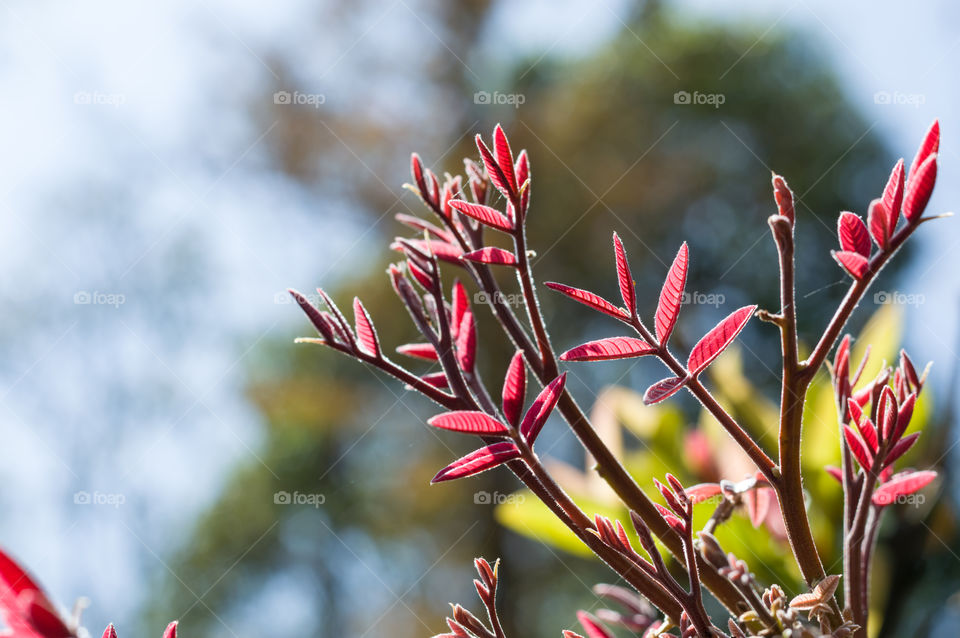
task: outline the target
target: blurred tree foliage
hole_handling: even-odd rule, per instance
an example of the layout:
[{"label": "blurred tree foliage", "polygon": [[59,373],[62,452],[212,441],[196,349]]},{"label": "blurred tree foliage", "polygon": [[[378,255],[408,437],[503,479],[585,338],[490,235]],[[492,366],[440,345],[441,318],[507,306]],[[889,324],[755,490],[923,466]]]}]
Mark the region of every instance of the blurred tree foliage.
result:
[{"label": "blurred tree foliage", "polygon": [[[615,38],[583,59],[514,59],[509,90],[526,96],[519,109],[469,103],[478,86],[444,47],[415,52],[424,104],[400,106],[391,121],[356,110],[286,108],[253,116],[279,119],[278,134],[271,139],[278,168],[328,200],[334,198],[378,221],[371,234],[385,244],[400,227],[382,217],[389,212],[422,212],[412,195],[397,203],[408,151],[419,150],[434,170],[460,172],[459,156],[475,154],[468,134],[445,154],[457,131],[487,132],[498,119],[506,122],[514,147],[531,151],[534,180],[530,232],[537,276],[614,294],[610,233],[618,230],[627,245],[645,313],[651,311],[667,266],[682,240],[691,242],[692,262],[687,290],[724,296],[719,306],[689,306],[680,314],[679,339],[693,340],[721,314],[748,301],[773,309],[777,303],[775,255],[765,218],[774,211],[769,170],[785,174],[798,199],[798,286],[802,334],[809,340],[824,325],[843,288],[841,272],[829,257],[838,210],[860,211],[881,189],[893,160],[870,126],[851,106],[814,42],[790,33],[757,35],[741,27],[686,23],[652,5],[637,11]],[[386,379],[317,347],[274,343],[257,349],[249,396],[264,416],[267,437],[258,462],[240,467],[169,563],[177,578],[164,578],[147,622],[179,616],[192,635],[232,636],[257,614],[258,601],[281,601],[290,614],[265,620],[272,636],[423,636],[440,631],[447,600],[475,607],[468,561],[475,555],[505,558],[503,610],[508,625],[523,625],[526,635],[556,635],[573,621],[572,608],[595,606],[587,586],[610,577],[600,564],[528,541],[494,522],[494,507],[475,503],[475,491],[509,494],[518,486],[504,471],[429,490],[426,482],[443,463],[468,449],[469,441],[428,431],[423,421],[433,408]],[[351,262],[333,272],[344,307],[350,290],[363,296],[385,344],[401,344],[415,336],[381,271],[386,263]],[[772,428],[761,399],[776,377],[778,350],[776,332],[757,323],[743,336],[742,367],[752,384],[738,411],[752,410],[756,428]],[[438,8],[430,20],[463,59],[473,59],[489,8],[483,2]],[[558,350],[614,327],[570,302],[548,294],[542,298]],[[575,369],[594,390],[614,381],[642,389],[645,378],[628,365]],[[484,316],[480,325],[487,379],[500,379],[509,351],[490,340],[497,328]],[[665,427],[680,437],[698,417],[693,405],[683,399],[644,437]],[[575,464],[582,458],[557,422],[542,448]],[[274,503],[279,491],[325,496],[321,507]],[[683,104],[677,92],[724,96],[722,105]],[[364,63],[380,70],[405,61],[379,61],[372,44]],[[508,503],[499,510],[519,530],[519,508]],[[586,405],[595,402],[582,383],[574,386]],[[650,423],[650,415],[632,414],[624,420]],[[769,571],[790,579],[782,564]],[[643,375],[662,372],[643,365]],[[397,179],[387,187],[379,175]]]}]

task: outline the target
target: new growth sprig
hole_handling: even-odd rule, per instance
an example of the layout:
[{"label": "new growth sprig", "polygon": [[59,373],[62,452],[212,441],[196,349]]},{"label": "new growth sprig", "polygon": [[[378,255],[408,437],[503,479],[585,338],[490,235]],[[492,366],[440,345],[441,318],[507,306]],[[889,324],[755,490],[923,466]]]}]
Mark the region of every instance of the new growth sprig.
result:
[{"label": "new growth sprig", "polygon": [[[934,122],[908,171],[898,161],[881,195],[867,206],[866,222],[852,211],[839,214],[839,249],[831,254],[852,280],[846,295],[806,359],[800,357],[794,285],[794,229],[801,216],[785,178],[773,175],[775,213],[767,220],[779,253],[780,309],[768,311],[749,304],[730,313],[680,357],[669,346],[681,309],[691,255],[686,242],[679,247],[654,308],[638,300],[624,243],[612,235],[619,302],[567,284],[547,282],[543,285],[622,323],[627,333],[585,343],[556,354],[541,309],[525,229],[531,209],[532,166],[525,150],[515,155],[501,126],[495,127],[490,145],[477,135],[478,161],[464,160],[464,176],[444,175],[442,180],[414,154],[411,161],[412,184],[408,185],[436,220],[401,214],[396,219],[417,234],[391,243],[401,259],[388,268],[389,280],[422,339],[395,348],[411,365],[394,362],[377,336],[374,321],[359,299],[354,299],[352,323],[322,289],[323,310],[296,291],[290,291],[320,336],[299,340],[323,345],[383,371],[445,409],[427,421],[430,426],[477,438],[478,449],[440,469],[431,482],[447,482],[505,466],[630,588],[598,584],[597,593],[625,610],[576,615],[588,638],[612,637],[605,623],[649,636],[866,636],[870,559],[882,511],[933,481],[934,471],[894,471],[894,464],[920,436],[906,431],[925,379],[904,352],[896,369],[885,368],[875,379],[861,383],[864,362],[850,377],[850,336],[840,342],[830,367],[837,399],[843,467],[828,470],[844,485],[844,574],[827,575],[811,532],[800,464],[802,420],[807,391],[860,300],[881,269],[920,225],[936,179],[939,126]],[[654,405],[685,389],[715,418],[756,467],[752,474],[686,488],[671,474],[654,486],[662,504],[649,496],[600,437],[567,388],[560,365],[649,356],[668,369],[668,376],[646,389],[643,402]],[[766,450],[716,399],[703,374],[757,315],[780,331],[783,361],[777,449]],[[630,516],[631,535],[619,521],[584,512],[555,480],[534,450],[538,437],[554,412],[568,424]],[[738,507],[746,508],[757,526],[773,509],[778,504],[792,552],[810,591],[789,599],[778,583],[760,584],[743,559],[723,551],[714,533]],[[447,622],[453,637],[504,638],[495,603],[498,567],[478,558],[476,587],[487,612],[486,624],[457,604]],[[516,351],[494,393],[477,366],[481,340],[506,339]],[[480,335],[469,289],[484,293],[501,335]],[[522,304],[507,304],[494,270],[512,271]],[[728,610],[729,618],[710,617],[703,602],[704,587]],[[709,501],[717,504],[704,529],[694,529],[694,507]],[[507,238],[512,249],[489,244],[490,233]],[[640,318],[652,309],[652,329]],[[843,607],[834,593],[843,581]],[[456,273],[451,285],[443,275],[448,268]]]}]

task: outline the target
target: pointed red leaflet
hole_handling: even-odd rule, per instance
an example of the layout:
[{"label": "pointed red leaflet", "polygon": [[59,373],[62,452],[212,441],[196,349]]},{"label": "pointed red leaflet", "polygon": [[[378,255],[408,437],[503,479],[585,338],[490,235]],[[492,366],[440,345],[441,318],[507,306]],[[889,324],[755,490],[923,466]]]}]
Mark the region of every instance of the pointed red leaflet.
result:
[{"label": "pointed red leaflet", "polygon": [[934,471],[917,471],[915,472],[906,472],[895,475],[888,481],[877,488],[872,497],[872,502],[878,506],[886,506],[894,503],[900,498],[915,493],[933,481],[938,474]]},{"label": "pointed red leaflet", "polygon": [[658,382],[649,387],[644,394],[643,399],[644,404],[651,405],[659,402],[671,396],[681,388],[686,383],[686,378],[676,377],[669,377]]},{"label": "pointed red leaflet", "polygon": [[869,471],[872,466],[872,460],[866,448],[854,430],[848,424],[844,428],[844,437],[851,452],[865,471]]},{"label": "pointed red leaflet", "polygon": [[324,339],[329,342],[336,341],[333,337],[331,326],[327,323],[321,312],[300,293],[292,288],[287,291],[292,296],[314,326]]},{"label": "pointed red leaflet", "polygon": [[435,416],[428,420],[428,424],[435,427],[460,432],[474,434],[504,434],[508,432],[508,428],[494,418],[482,412],[476,411],[454,411]]},{"label": "pointed red leaflet", "polygon": [[421,233],[426,232],[433,237],[442,241],[449,243],[455,243],[456,239],[447,231],[429,222],[418,217],[401,213],[395,214],[395,219],[400,223]]},{"label": "pointed red leaflet", "polygon": [[892,230],[889,226],[889,215],[883,203],[880,199],[875,199],[871,201],[868,210],[868,223],[871,235],[876,243],[881,249],[887,246]]},{"label": "pointed red leaflet", "polygon": [[515,166],[516,177],[518,186],[521,186],[529,179],[530,175],[529,157],[526,151],[522,150],[519,154],[516,161]]},{"label": "pointed red leaflet", "polygon": [[893,169],[883,192],[882,201],[888,213],[888,228],[892,230],[896,228],[902,206],[904,191],[904,162],[901,158]]},{"label": "pointed red leaflet", "polygon": [[565,386],[566,373],[564,372],[543,389],[528,409],[524,416],[520,426],[520,432],[530,445],[533,444],[561,395]]},{"label": "pointed red leaflet", "polygon": [[512,193],[509,182],[506,175],[497,163],[493,155],[478,133],[475,138],[475,141],[490,179],[496,188],[509,200]]},{"label": "pointed red leaflet", "polygon": [[717,483],[703,483],[686,488],[685,493],[688,499],[694,504],[702,503],[714,497],[722,494],[722,487]]},{"label": "pointed red leaflet", "polygon": [[501,265],[514,266],[519,263],[513,253],[507,250],[495,247],[486,247],[479,250],[461,255],[463,259],[475,262],[496,265]]},{"label": "pointed red leaflet", "polygon": [[912,417],[916,399],[916,394],[911,392],[900,407],[895,428],[891,438],[895,441],[901,437],[907,428]]},{"label": "pointed red leaflet", "polygon": [[830,251],[833,257],[851,276],[858,280],[863,278],[868,269],[869,263],[867,259],[862,255],[856,252],[844,251]]},{"label": "pointed red leaflet", "polygon": [[908,222],[914,223],[921,217],[930,199],[937,177],[937,154],[933,153],[921,164],[916,173],[907,185],[903,208],[904,215]]},{"label": "pointed red leaflet", "polygon": [[612,634],[607,631],[599,622],[595,617],[584,611],[578,611],[577,616],[578,620],[586,633],[588,638],[614,638]]},{"label": "pointed red leaflet", "polygon": [[178,621],[174,621],[169,623],[163,634],[162,638],[177,638],[177,633]]},{"label": "pointed red leaflet", "polygon": [[595,294],[591,292],[562,284],[553,282],[546,282],[545,286],[562,293],[575,300],[596,310],[622,320],[627,320],[630,318],[625,310],[616,306]]},{"label": "pointed red leaflet", "polygon": [[843,475],[841,469],[835,466],[825,466],[824,469],[827,473],[837,481],[842,484],[843,482]]},{"label": "pointed red leaflet", "polygon": [[431,484],[471,476],[493,468],[505,462],[515,459],[520,456],[520,451],[512,442],[504,441],[483,447],[455,461],[443,469],[431,480]]},{"label": "pointed red leaflet", "polygon": [[433,345],[428,343],[419,343],[415,344],[407,344],[396,347],[397,352],[406,356],[432,361],[438,361],[438,355]]},{"label": "pointed red leaflet", "polygon": [[771,504],[771,490],[768,488],[758,488],[749,491],[743,494],[743,498],[752,524],[754,528],[758,528],[763,522],[769,512]]},{"label": "pointed red leaflet", "polygon": [[708,366],[733,340],[745,326],[752,316],[756,309],[756,305],[742,307],[732,313],[716,326],[695,345],[688,359],[687,367],[691,375],[696,375]]},{"label": "pointed red leaflet", "polygon": [[656,352],[656,348],[647,343],[643,339],[628,337],[614,337],[589,342],[569,350],[560,356],[561,361],[597,361],[642,356]]},{"label": "pointed red leaflet", "polygon": [[477,344],[476,327],[473,313],[470,310],[464,313],[458,332],[456,346],[457,356],[460,367],[465,372],[472,373],[475,368]]},{"label": "pointed red leaflet", "polygon": [[774,190],[774,195],[779,214],[787,218],[791,224],[795,224],[795,210],[793,194],[782,176],[774,174],[772,178],[772,182]]},{"label": "pointed red leaflet", "polygon": [[870,236],[862,219],[854,213],[843,211],[838,220],[838,232],[841,248],[845,251],[850,251],[858,253],[864,257],[869,258],[871,250]]},{"label": "pointed red leaflet", "polygon": [[633,280],[623,245],[617,233],[613,233],[613,238],[616,260],[616,264],[620,290],[627,311],[632,317],[636,312],[636,298]]},{"label": "pointed red leaflet", "polygon": [[922,432],[916,432],[899,440],[889,451],[884,461],[884,466],[890,466],[910,449],[919,437]]},{"label": "pointed red leaflet", "polygon": [[479,204],[472,203],[462,200],[456,199],[450,201],[450,205],[455,209],[464,214],[488,226],[501,230],[509,232],[514,229],[514,224],[508,217],[499,211],[491,207]]},{"label": "pointed red leaflet", "polygon": [[688,247],[685,241],[678,252],[672,264],[660,294],[658,305],[655,316],[655,332],[660,344],[665,344],[669,338],[676,324],[682,300],[688,266]]},{"label": "pointed red leaflet", "polygon": [[470,311],[470,307],[466,289],[460,281],[456,280],[453,285],[452,294],[452,305],[450,327],[453,337],[456,338],[465,313]]},{"label": "pointed red leaflet", "polygon": [[879,445],[878,433],[876,428],[873,423],[869,418],[865,418],[859,424],[858,429],[862,437],[864,442],[868,445],[870,450],[875,454],[877,452]]},{"label": "pointed red leaflet", "polygon": [[102,638],[117,638],[117,633],[113,624],[111,622],[106,628],[102,635]]},{"label": "pointed red leaflet", "polygon": [[391,248],[400,252],[404,252],[404,244],[414,247],[426,255],[434,254],[438,259],[455,264],[460,264],[460,259],[463,253],[459,246],[441,240],[405,239],[391,244]]},{"label": "pointed red leaflet", "polygon": [[508,183],[514,192],[518,190],[517,179],[514,170],[514,162],[512,153],[506,136],[500,124],[497,124],[494,130],[493,139],[494,152],[496,156],[497,163],[503,172]]},{"label": "pointed red leaflet", "polygon": [[506,373],[502,390],[502,406],[504,415],[509,423],[514,426],[518,426],[522,410],[526,389],[526,371],[522,352],[518,351],[513,357]]},{"label": "pointed red leaflet", "polygon": [[371,319],[358,297],[355,297],[353,303],[356,331],[360,348],[368,354],[378,357],[380,356],[380,348],[378,339]]},{"label": "pointed red leaflet", "polygon": [[889,439],[896,424],[899,408],[893,392],[889,386],[885,386],[882,391],[876,416],[878,422],[879,430],[885,440]]},{"label": "pointed red leaflet", "polygon": [[911,182],[919,171],[919,167],[933,154],[937,153],[939,149],[940,134],[939,121],[935,120],[931,125],[926,134],[912,162],[907,178],[907,182]]},{"label": "pointed red leaflet", "polygon": [[436,372],[422,375],[421,380],[439,389],[445,389],[449,387],[449,381],[444,372]]}]

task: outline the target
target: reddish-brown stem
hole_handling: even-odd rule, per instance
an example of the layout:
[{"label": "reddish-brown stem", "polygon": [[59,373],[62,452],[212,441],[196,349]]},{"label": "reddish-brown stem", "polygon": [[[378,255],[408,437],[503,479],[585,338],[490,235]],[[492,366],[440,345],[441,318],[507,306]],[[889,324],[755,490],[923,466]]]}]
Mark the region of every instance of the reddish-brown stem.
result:
[{"label": "reddish-brown stem", "polygon": [[[719,403],[697,377],[688,378],[685,388],[699,400],[701,404],[721,425],[738,444],[769,480],[775,479],[777,474],[776,464],[756,442]],[[632,326],[644,340],[657,347],[656,356],[677,376],[683,378],[690,377],[689,372],[683,364],[673,356],[666,345],[659,343],[638,317],[634,316],[630,321]]]}]

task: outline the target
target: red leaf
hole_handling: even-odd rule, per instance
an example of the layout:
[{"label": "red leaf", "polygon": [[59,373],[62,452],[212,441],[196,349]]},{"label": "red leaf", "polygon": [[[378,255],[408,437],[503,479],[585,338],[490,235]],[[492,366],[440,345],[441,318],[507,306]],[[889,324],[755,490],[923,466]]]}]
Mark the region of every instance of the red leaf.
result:
[{"label": "red leaf", "polygon": [[625,310],[616,306],[595,294],[588,291],[553,282],[546,282],[545,286],[562,293],[573,299],[590,307],[596,310],[622,320],[629,320],[629,316]]},{"label": "red leaf", "polygon": [[908,451],[914,444],[921,434],[920,432],[916,432],[901,439],[891,448],[884,461],[884,466],[890,466]]},{"label": "red leaf", "polygon": [[452,303],[450,327],[453,337],[456,338],[465,313],[471,312],[469,301],[466,289],[460,281],[456,280],[453,285],[452,294]]},{"label": "red leaf", "polygon": [[562,634],[563,638],[584,638],[583,636],[575,632],[568,630],[563,630]]},{"label": "red leaf", "polygon": [[937,177],[937,154],[932,154],[922,163],[913,177],[907,184],[903,207],[903,213],[908,222],[913,223],[921,217],[930,199]]},{"label": "red leaf", "polygon": [[695,345],[688,359],[687,367],[691,375],[696,375],[708,366],[733,340],[745,326],[752,316],[756,309],[756,305],[743,307],[732,313],[709,332]]},{"label": "red leaf", "polygon": [[851,276],[858,280],[862,278],[866,273],[869,265],[868,260],[862,255],[856,252],[842,251],[830,251],[833,257]]},{"label": "red leaf", "polygon": [[493,137],[493,144],[496,157],[497,163],[503,172],[507,182],[515,193],[518,190],[517,179],[514,172],[514,164],[513,155],[506,136],[500,124],[497,124],[494,130]]},{"label": "red leaf", "polygon": [[888,227],[891,231],[896,228],[902,206],[904,191],[904,162],[901,158],[893,169],[883,192],[882,201],[888,213]]},{"label": "red leaf", "polygon": [[163,634],[162,638],[176,638],[177,634],[178,621],[174,621],[169,623]]},{"label": "red leaf", "polygon": [[444,242],[454,244],[457,240],[450,232],[418,217],[401,213],[395,214],[395,219],[400,223],[421,233],[428,232],[431,236]]},{"label": "red leaf", "polygon": [[893,392],[889,386],[885,386],[882,390],[876,417],[878,421],[879,429],[885,441],[889,439],[895,427],[899,408]]},{"label": "red leaf", "polygon": [[844,425],[844,437],[851,452],[865,471],[869,471],[872,466],[872,461],[867,449],[859,438],[856,433],[849,425]]},{"label": "red leaf", "polygon": [[530,177],[530,171],[529,158],[526,151],[522,150],[519,154],[516,161],[515,168],[517,183],[521,188]]},{"label": "red leaf", "polygon": [[566,372],[564,372],[543,389],[528,409],[524,416],[520,426],[520,434],[532,445],[559,400],[565,386]]},{"label": "red leaf", "polygon": [[404,244],[408,244],[414,247],[424,254],[429,256],[432,252],[438,259],[451,263],[459,265],[463,252],[458,245],[439,240],[408,239],[404,238],[402,242],[398,241],[391,244],[391,248],[399,252],[404,252]]},{"label": "red leaf", "polygon": [[484,164],[491,181],[503,194],[509,200],[512,194],[507,176],[495,160],[491,152],[478,133],[475,138],[476,144],[481,155]]},{"label": "red leaf", "polygon": [[777,204],[779,214],[787,218],[791,224],[795,224],[795,210],[793,194],[783,177],[778,175],[773,175],[772,180],[775,200]]},{"label": "red leaf", "polygon": [[293,289],[289,289],[288,291],[300,307],[305,313],[311,322],[324,339],[331,342],[335,340],[332,333],[332,328],[327,322],[320,311],[312,304],[300,293]]},{"label": "red leaf", "polygon": [[742,497],[752,524],[754,528],[758,528],[763,522],[769,512],[771,503],[771,490],[768,488],[758,488],[745,492]]},{"label": "red leaf", "polygon": [[644,404],[651,405],[659,402],[669,397],[679,390],[686,383],[686,378],[676,377],[669,377],[658,382],[650,386],[644,394],[643,399]]},{"label": "red leaf", "polygon": [[841,248],[845,251],[852,251],[858,253],[864,257],[869,257],[871,250],[870,236],[862,219],[854,213],[843,211],[838,220],[838,232]]},{"label": "red leaf", "polygon": [[577,616],[578,620],[586,633],[588,638],[614,638],[612,634],[606,630],[603,626],[599,624],[599,620],[588,613],[584,611],[578,611]]},{"label": "red leaf", "polygon": [[522,352],[518,351],[512,359],[505,377],[502,392],[502,406],[505,417],[511,425],[516,426],[519,422],[526,390],[526,371]]},{"label": "red leaf", "polygon": [[368,313],[357,296],[355,297],[353,305],[357,335],[360,349],[365,352],[374,356],[380,357],[380,348],[378,339],[372,322]]},{"label": "red leaf", "polygon": [[912,417],[916,399],[916,393],[911,393],[904,401],[899,410],[895,429],[891,438],[895,441],[901,437],[907,428]]},{"label": "red leaf", "polygon": [[396,348],[397,352],[409,357],[433,361],[438,361],[438,355],[433,345],[428,343],[420,343],[418,344],[408,344],[402,345]]},{"label": "red leaf", "polygon": [[476,327],[473,313],[469,311],[464,313],[458,332],[456,346],[456,351],[459,364],[462,370],[468,373],[472,373],[474,369],[476,360],[477,340]]},{"label": "red leaf", "polygon": [[701,503],[711,499],[716,496],[722,494],[722,487],[717,483],[702,483],[686,489],[685,492],[690,501],[694,504]]},{"label": "red leaf", "polygon": [[406,263],[411,274],[425,290],[432,290],[433,286],[433,276],[415,263],[412,259],[408,259]]},{"label": "red leaf", "polygon": [[867,216],[870,233],[878,246],[884,248],[887,246],[892,230],[889,225],[889,215],[887,210],[883,203],[880,199],[875,199],[870,202]]},{"label": "red leaf", "polygon": [[665,344],[672,332],[677,321],[683,295],[688,265],[688,245],[684,242],[678,252],[672,264],[660,294],[658,305],[655,316],[655,332],[660,344]]},{"label": "red leaf", "polygon": [[906,472],[895,475],[888,481],[877,488],[872,497],[872,502],[878,506],[886,506],[894,503],[901,497],[915,493],[933,481],[938,474],[934,471],[917,471],[915,472]]},{"label": "red leaf", "polygon": [[633,279],[629,266],[623,245],[616,232],[613,236],[619,285],[623,301],[628,312],[632,317],[636,312],[636,297]]},{"label": "red leaf", "polygon": [[847,404],[849,416],[853,421],[855,425],[859,426],[864,417],[862,407],[855,401],[848,401]]},{"label": "red leaf", "polygon": [[843,482],[843,475],[841,469],[837,467],[833,466],[825,466],[824,469],[829,475],[842,484]]},{"label": "red leaf", "polygon": [[55,607],[33,578],[6,553],[0,550],[0,622],[5,622],[14,638],[69,638],[74,635],[61,619]]},{"label": "red leaf", "polygon": [[479,204],[470,203],[463,200],[456,199],[450,201],[450,205],[455,209],[464,214],[484,224],[500,230],[511,232],[514,228],[514,224],[508,217],[499,211],[491,207]]},{"label": "red leaf", "polygon": [[431,484],[471,476],[493,468],[505,462],[515,459],[520,456],[520,451],[512,442],[504,441],[483,447],[455,461],[443,469],[431,480]]},{"label": "red leaf", "polygon": [[460,432],[474,434],[504,434],[509,431],[507,427],[494,418],[482,412],[476,411],[454,411],[435,416],[428,420],[428,424],[435,427]]},{"label": "red leaf", "polygon": [[937,153],[939,149],[940,133],[939,123],[936,119],[931,125],[926,134],[911,164],[910,170],[907,177],[907,182],[911,182],[919,171],[919,167],[933,154]]},{"label": "red leaf", "polygon": [[485,248],[461,255],[463,259],[476,262],[489,264],[514,266],[518,264],[518,261],[512,252],[500,248],[492,247],[485,247]]},{"label": "red leaf", "polygon": [[655,502],[654,505],[666,523],[678,533],[685,534],[684,526],[683,522],[666,507]]},{"label": "red leaf", "polygon": [[102,638],[117,638],[117,633],[113,624],[111,622],[106,628],[102,635]]},{"label": "red leaf", "polygon": [[589,342],[569,350],[560,356],[561,361],[595,361],[626,358],[642,356],[656,352],[656,348],[639,338],[623,337],[614,337]]},{"label": "red leaf", "polygon": [[449,381],[444,372],[436,372],[422,375],[421,380],[439,389],[445,389],[449,387]]},{"label": "red leaf", "polygon": [[858,429],[864,441],[869,447],[869,448],[874,454],[877,452],[879,445],[878,433],[876,428],[869,418],[865,418],[859,424]]}]

